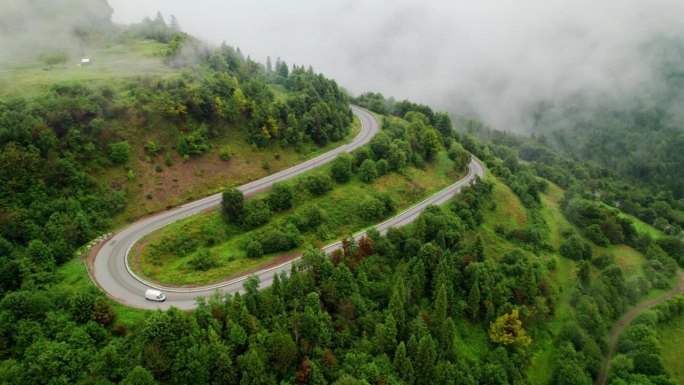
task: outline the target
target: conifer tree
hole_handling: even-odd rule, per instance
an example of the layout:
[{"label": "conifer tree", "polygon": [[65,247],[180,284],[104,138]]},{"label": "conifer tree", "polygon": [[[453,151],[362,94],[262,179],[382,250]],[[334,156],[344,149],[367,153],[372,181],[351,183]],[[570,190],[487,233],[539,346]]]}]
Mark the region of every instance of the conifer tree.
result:
[{"label": "conifer tree", "polygon": [[480,234],[478,234],[473,245],[473,257],[475,261],[480,262],[484,261],[484,243]]},{"label": "conifer tree", "polygon": [[403,341],[398,345],[394,355],[393,368],[395,372],[406,384],[412,384],[414,380],[414,372],[412,363],[409,357],[407,356],[406,347]]},{"label": "conifer tree", "polygon": [[403,331],[405,326],[406,316],[405,311],[404,302],[398,290],[395,288],[389,303],[389,311],[395,321],[396,327],[400,335]]},{"label": "conifer tree", "polygon": [[469,315],[470,315],[472,319],[476,319],[480,312],[480,308],[481,296],[478,282],[475,281],[471,288],[468,298],[468,303],[467,301]]},{"label": "conifer tree", "polygon": [[437,325],[441,325],[446,319],[448,314],[447,303],[447,296],[445,284],[441,284],[434,304],[434,308],[435,312],[434,317]]},{"label": "conifer tree", "polygon": [[432,375],[437,355],[436,348],[432,337],[428,334],[422,338],[418,344],[416,359],[414,360],[415,366],[416,384],[421,385],[427,385],[432,383]]}]

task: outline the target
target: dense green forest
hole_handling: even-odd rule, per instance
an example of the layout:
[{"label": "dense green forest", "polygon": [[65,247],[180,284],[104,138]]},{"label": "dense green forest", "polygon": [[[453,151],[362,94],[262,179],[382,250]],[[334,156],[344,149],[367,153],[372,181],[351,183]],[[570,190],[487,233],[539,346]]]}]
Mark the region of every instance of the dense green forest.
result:
[{"label": "dense green forest", "polygon": [[[513,190],[527,208],[529,226],[524,229],[509,230],[503,227],[494,229],[498,233],[519,243],[519,247],[539,253],[553,251],[547,222],[542,215],[540,194],[548,188],[548,183],[552,182],[566,189],[563,199],[559,203],[560,211],[575,228],[564,231],[563,239],[557,250],[561,257],[577,261],[575,272],[578,282],[572,289],[569,302],[576,320],[564,322],[554,339],[557,345],[550,383],[559,384],[590,384],[598,374],[608,346],[607,331],[611,323],[652,289],[664,289],[670,287],[679,265],[684,266],[684,245],[679,218],[682,212],[681,200],[674,200],[670,192],[653,196],[658,189],[635,186],[624,175],[613,173],[601,167],[563,156],[553,151],[537,138],[529,138],[492,129],[475,120],[466,120],[456,138],[471,153],[486,162],[493,173]],[[598,246],[606,247],[612,244],[627,244],[640,251],[647,258],[642,267],[644,275],[627,282],[623,271],[615,261],[616,255],[606,252],[596,255],[592,252]],[[655,363],[653,369],[635,367],[624,373],[613,374],[610,383],[622,384],[616,377],[639,379],[640,383],[676,383],[668,378],[659,362],[657,351],[651,351],[647,358]],[[385,113],[396,113],[411,105],[418,109],[428,108],[405,101],[385,100],[381,94],[367,93],[356,99],[357,103]],[[626,206],[640,209],[626,210],[653,224],[666,234],[655,237],[648,230],[638,228],[633,221],[612,206],[622,207]],[[616,204],[616,199],[624,199],[624,205]],[[662,217],[658,220],[656,208]],[[480,140],[470,135],[477,134]]]},{"label": "dense green forest", "polygon": [[[0,242],[3,258],[0,263],[2,293],[25,286],[39,286],[49,283],[55,266],[71,259],[75,250],[109,228],[109,218],[124,210],[127,200],[126,189],[121,186],[102,186],[90,173],[125,164],[135,149],[120,136],[121,117],[180,126],[173,148],[184,159],[201,155],[210,148],[212,138],[220,135],[222,130],[241,128],[246,131],[248,139],[254,146],[300,146],[306,139],[320,145],[343,138],[349,129],[351,116],[346,97],[334,82],[307,70],[296,68],[289,73],[285,63],[278,62],[279,72],[268,71],[260,65],[244,57],[235,49],[225,46],[197,58],[199,65],[187,67],[180,77],[171,79],[142,78],[122,81],[114,86],[91,86],[81,83],[56,84],[48,92],[29,99],[11,98],[0,101],[0,195],[2,202],[0,213]],[[148,21],[115,37],[129,39],[153,37],[165,42],[170,36],[156,34],[163,21]],[[165,152],[162,142],[150,141],[143,146],[150,156]],[[268,84],[279,84],[285,97],[276,97]],[[167,34],[175,35],[174,39],[191,39],[184,34],[164,27]],[[130,180],[135,177],[129,169]]]},{"label": "dense green forest", "polygon": [[[583,160],[556,152],[540,134],[530,138],[490,129],[477,120],[464,120],[455,128],[449,115],[409,101],[395,101],[371,92],[352,99],[335,83],[310,69],[289,66],[282,60],[261,65],[228,45],[210,49],[159,16],[132,26],[79,31],[80,38],[114,44],[149,39],[163,45],[162,61],[176,72],[166,76],[140,76],[105,82],[61,82],[28,97],[7,96],[0,101],[0,384],[502,384],[593,384],[609,349],[608,330],[618,318],[640,301],[672,287],[679,266],[684,266],[684,202],[676,180],[659,176],[680,162],[674,157],[641,173],[588,156]],[[461,172],[472,154],[487,164],[488,176],[465,188],[447,204],[427,208],[414,223],[381,235],[372,230],[359,242],[347,237],[342,251],[330,256],[308,246],[300,262],[264,289],[254,277],[245,282],[245,293],[199,299],[196,311],[141,312],[116,305],[85,277],[86,285],[68,283],[61,267],[73,262],[76,250],[110,229],[134,198],[126,183],[103,183],[98,177],[113,169],[124,173],[131,184],[137,179],[129,164],[136,154],[166,162],[201,160],[228,131],[240,131],[254,149],[298,149],[310,142],[319,147],[345,138],[352,124],[349,100],[385,116],[382,131],[369,145],[334,162],[328,173],[304,180],[309,194],[324,194],[334,185],[357,177],[368,183],[383,173],[402,173],[409,167],[426,167],[444,150]],[[663,366],[655,329],[684,310],[680,296],[645,313],[626,329],[619,341],[609,377],[609,384],[676,384]],[[238,190],[226,189],[222,211],[227,226],[258,227],[270,213],[292,206],[292,188],[282,184],[261,199],[245,202]],[[292,248],[297,236],[320,226],[321,214],[314,211],[296,214],[283,227],[269,227],[245,244],[245,252],[257,254]],[[371,221],[395,210],[382,194],[365,198],[362,215]],[[165,140],[133,141],[128,125],[142,132],[166,131]],[[618,133],[629,128],[612,120],[592,120],[582,129],[604,125]],[[646,113],[633,124],[662,124]],[[632,268],[620,253],[636,255]],[[614,119],[637,119],[615,113]]]}]

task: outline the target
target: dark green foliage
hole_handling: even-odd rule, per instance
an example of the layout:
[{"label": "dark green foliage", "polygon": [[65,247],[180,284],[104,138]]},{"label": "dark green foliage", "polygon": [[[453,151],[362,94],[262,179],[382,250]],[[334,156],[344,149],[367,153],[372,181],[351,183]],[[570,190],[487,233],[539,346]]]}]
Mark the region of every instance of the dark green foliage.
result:
[{"label": "dark green foliage", "polygon": [[[83,328],[101,327],[90,319],[103,312],[97,295],[82,293],[70,297],[68,309],[61,317],[59,301],[52,301],[44,292],[7,295],[0,303],[0,328],[3,338],[17,338],[15,345],[31,347],[26,354],[19,352],[0,372],[3,382],[8,368],[32,367],[37,351],[52,351],[44,341],[54,344],[60,354],[42,354],[46,361],[73,366],[70,382],[77,382],[88,376],[97,381],[156,381],[160,383],[324,383],[364,381],[376,383],[384,378],[407,383],[432,383],[435,378],[454,383],[474,384],[474,378],[521,379],[517,368],[523,363],[504,352],[489,351],[486,365],[472,364],[456,350],[459,329],[453,319],[461,310],[458,301],[475,281],[481,287],[482,301],[501,311],[514,304],[532,308],[531,296],[545,301],[544,294],[536,292],[544,273],[539,266],[516,254],[504,257],[500,265],[493,261],[464,264],[457,234],[450,235],[444,247],[421,241],[430,234],[425,224],[392,231],[388,239],[374,232],[369,239],[346,243],[344,257],[336,263],[319,249],[309,248],[290,272],[274,278],[272,287],[259,290],[258,279],[251,278],[244,284],[244,294],[220,295],[200,300],[198,310],[188,313],[174,309],[146,314],[139,328],[131,328],[125,337],[111,336],[106,329],[89,335],[101,336],[99,342],[62,342],[41,331],[44,338],[26,341],[21,324],[50,317],[50,324],[73,322]],[[247,252],[261,248],[254,255],[287,251],[302,244],[294,222],[283,226],[270,225],[260,229],[245,246]],[[452,210],[432,208],[432,216],[445,224],[436,226],[441,232],[460,220]],[[60,361],[56,357],[69,357],[85,345],[89,350],[83,361]],[[323,219],[323,213],[313,209],[311,214],[301,213],[313,227]],[[379,195],[376,199],[383,211],[392,206]],[[519,272],[531,282],[518,284],[513,277]],[[472,186],[456,199],[468,199]],[[472,211],[481,205],[473,200]],[[198,257],[209,250],[199,249]],[[462,227],[453,227],[453,231],[464,231]],[[486,192],[480,199],[489,199]]]},{"label": "dark green foliage", "polygon": [[407,113],[416,112],[420,114],[425,124],[435,124],[435,114],[429,106],[415,103],[406,100],[393,104],[392,113],[397,116],[406,117]]},{"label": "dark green foliage", "polygon": [[586,228],[585,233],[587,237],[591,241],[600,246],[607,247],[610,243],[609,239],[604,235],[600,227],[596,224],[592,224]]},{"label": "dark green foliage", "polygon": [[234,188],[230,188],[223,192],[221,205],[223,218],[228,222],[236,224],[241,223],[245,215],[244,194],[238,189]]},{"label": "dark green foliage", "polygon": [[254,199],[249,201],[245,206],[244,211],[244,218],[242,224],[248,229],[252,229],[260,226],[266,224],[270,220],[271,214],[271,210],[269,206],[265,201],[261,200]]},{"label": "dark green foliage", "polygon": [[264,254],[262,245],[260,241],[256,240],[251,240],[247,245],[245,249],[246,254],[248,258],[258,258],[262,256]]},{"label": "dark green foliage", "polygon": [[440,140],[437,132],[433,129],[427,127],[422,133],[419,139],[422,153],[421,154],[425,161],[432,161],[434,157],[439,150],[440,146]]},{"label": "dark green foliage", "polygon": [[312,70],[304,71],[301,67],[293,70],[287,78],[286,87],[290,91],[304,93],[315,97],[308,101],[311,105],[307,108],[303,103],[306,99],[291,100],[290,109],[294,111],[301,123],[303,131],[307,133],[315,143],[323,144],[329,141],[338,141],[347,134],[352,120],[352,115],[348,107],[348,101],[345,95],[334,81],[327,80],[323,76],[314,74]]},{"label": "dark green foliage", "polygon": [[385,175],[390,171],[390,167],[389,162],[385,159],[380,159],[376,164],[376,169],[379,176],[381,176]]},{"label": "dark green foliage", "polygon": [[295,226],[290,224],[283,228],[269,226],[260,231],[250,240],[243,246],[248,257],[253,258],[257,258],[264,254],[268,254],[276,252],[288,251],[302,244],[300,232]]},{"label": "dark green foliage", "polygon": [[381,192],[379,193],[373,194],[373,197],[381,202],[383,206],[383,215],[387,216],[393,213],[396,209],[396,204],[393,199],[391,195],[387,192]]},{"label": "dark green foliage", "polygon": [[561,255],[567,258],[578,260],[587,260],[591,259],[592,253],[591,246],[578,235],[574,234],[566,238],[561,245],[559,250]]},{"label": "dark green foliage", "polygon": [[353,161],[354,168],[358,169],[363,162],[367,159],[373,159],[373,154],[371,150],[368,146],[364,146],[359,149],[353,152]]},{"label": "dark green foliage", "polygon": [[480,262],[484,261],[485,257],[484,252],[484,242],[480,234],[478,234],[472,247],[472,253],[475,260],[476,261]]},{"label": "dark green foliage", "polygon": [[396,143],[392,143],[389,148],[387,161],[388,161],[391,170],[398,171],[404,168],[408,163],[409,158],[406,151]]},{"label": "dark green foliage", "polygon": [[354,99],[353,102],[358,105],[380,114],[386,114],[390,108],[388,105],[391,103],[385,99],[381,93],[367,92]]},{"label": "dark green foliage", "polygon": [[446,320],[448,313],[448,302],[446,288],[445,284],[440,284],[438,292],[434,304],[434,316],[435,320],[439,325],[443,325]]},{"label": "dark green foliage", "polygon": [[365,159],[361,164],[358,171],[359,178],[366,183],[370,183],[374,181],[378,176],[378,172],[376,167],[376,163],[371,159]]},{"label": "dark green foliage", "polygon": [[[648,156],[648,161],[642,164],[621,161],[635,156],[623,141],[635,139],[632,135],[624,133],[607,141],[603,137],[591,142],[585,141],[595,133],[580,136],[581,140],[564,142],[561,147],[572,147],[571,156],[586,159],[603,156],[607,152],[624,152],[621,156],[606,158],[606,162],[601,161],[606,168],[597,167],[595,163],[589,164],[560,155],[549,148],[547,138],[542,135],[532,139],[490,129],[476,121],[466,121],[466,130],[490,141],[497,145],[490,148],[500,157],[506,160],[504,165],[524,169],[513,162],[515,150],[519,151],[520,157],[529,162],[535,173],[569,190],[563,202],[564,214],[583,229],[596,223],[611,243],[625,242],[631,244],[636,236],[636,232],[627,219],[619,218],[609,206],[614,207],[633,215],[671,235],[679,234],[684,223],[683,207],[673,194],[680,186],[673,182],[652,183],[662,175],[673,176],[673,172],[654,172],[644,173],[640,171],[658,164],[650,154],[652,149],[666,142],[662,140],[658,145],[650,144],[647,151],[638,151],[639,156]],[[488,146],[478,145],[466,135],[459,138],[467,149],[488,163],[492,162]],[[671,137],[667,130],[658,129],[651,131],[642,127],[636,130],[649,135]],[[625,130],[625,125],[621,123],[611,128],[602,127],[608,132]],[[507,177],[501,170],[490,166],[499,177]],[[598,114],[601,120],[609,116],[604,110]],[[580,150],[574,146],[587,146],[593,149]],[[579,125],[585,129],[592,127],[593,123]],[[564,137],[568,131],[563,130],[556,139]],[[600,206],[591,200],[604,202],[607,206]],[[572,198],[580,200],[569,205]],[[644,127],[655,122],[644,122]],[[657,167],[668,167],[661,163]],[[630,116],[628,112],[621,117]],[[676,161],[667,164],[673,165]]]},{"label": "dark green foliage", "polygon": [[269,205],[273,211],[282,211],[291,208],[293,204],[294,194],[294,190],[289,184],[285,183],[275,183],[272,188],[267,199]]},{"label": "dark green foliage", "polygon": [[92,320],[100,324],[105,326],[109,325],[113,322],[115,318],[115,314],[114,310],[107,300],[102,297],[97,297],[94,302],[91,316]]},{"label": "dark green foliage", "polygon": [[416,355],[414,360],[415,366],[415,374],[416,384],[430,384],[432,375],[434,371],[434,367],[437,355],[436,348],[433,340],[431,336],[427,335],[419,341]]},{"label": "dark green foliage", "polygon": [[289,333],[284,333],[280,331],[276,331],[270,334],[266,342],[266,348],[269,354],[269,362],[276,373],[281,379],[286,374],[293,364],[297,354],[297,346]]},{"label": "dark green foliage", "polygon": [[290,219],[300,231],[308,231],[317,229],[318,227],[326,222],[326,215],[325,211],[316,205],[312,205],[314,206],[309,206],[302,211],[296,213],[290,217]]},{"label": "dark green foliage", "polygon": [[331,178],[326,175],[322,174],[313,174],[306,177],[303,182],[306,189],[312,194],[317,196],[322,195],[328,191],[332,190],[332,182]]},{"label": "dark green foliage", "polygon": [[414,379],[414,373],[413,366],[411,360],[407,356],[406,348],[403,341],[399,343],[399,344],[395,352],[393,364],[393,369],[399,378],[408,383],[413,383]]},{"label": "dark green foliage", "polygon": [[353,161],[351,155],[346,152],[341,152],[335,159],[332,163],[331,168],[331,174],[333,179],[339,183],[347,182],[351,178]]},{"label": "dark green foliage", "polygon": [[202,126],[185,134],[181,134],[178,143],[178,152],[183,156],[200,155],[209,150],[209,134],[207,126],[202,125]]},{"label": "dark green foliage", "polygon": [[147,153],[153,156],[155,156],[162,152],[164,149],[163,145],[159,142],[154,140],[149,140],[151,141],[146,142],[144,146],[145,149]]},{"label": "dark green foliage", "polygon": [[582,362],[582,358],[570,344],[562,345],[557,354],[557,359],[553,374],[551,381],[552,383],[562,385],[591,385],[593,382],[586,372]]},{"label": "dark green foliage", "polygon": [[195,258],[190,261],[190,265],[191,265],[193,269],[198,270],[204,271],[208,270],[217,266],[218,264],[215,258],[211,254],[208,249],[202,248],[197,251]]},{"label": "dark green foliage", "polygon": [[653,383],[673,384],[672,380],[667,377],[659,356],[660,350],[659,338],[656,327],[659,322],[666,322],[672,318],[681,315],[684,311],[684,297],[678,296],[663,303],[643,313],[626,328],[620,336],[617,347],[617,353],[612,360],[610,377],[613,382],[620,380],[627,382],[640,378],[644,381],[649,380]]},{"label": "dark green foliage", "polygon": [[[682,260],[678,229],[682,204],[671,196],[624,188],[599,169],[561,158],[535,141],[526,142],[505,134],[492,134],[494,145],[485,145],[454,131],[449,116],[415,103],[384,100],[380,94],[366,94],[360,99],[372,107],[407,119],[385,118],[382,132],[369,147],[336,159],[331,174],[338,183],[348,180],[353,169],[362,176],[372,161],[378,174],[401,170],[410,162],[423,166],[443,146],[462,172],[470,157],[460,146],[486,161],[491,170],[513,189],[528,209],[526,229],[501,232],[523,249],[499,253],[486,246],[478,230],[490,203],[492,185],[480,180],[444,207],[429,207],[412,226],[349,244],[340,259],[331,259],[319,251],[308,250],[289,274],[276,277],[271,288],[260,290],[258,280],[247,280],[244,295],[220,295],[200,300],[197,311],[185,313],[174,309],[146,314],[138,327],[108,329],[117,320],[107,299],[94,293],[51,288],[55,266],[71,258],[74,249],[109,227],[103,220],[125,209],[126,193],[98,186],[84,171],[90,167],[110,167],[109,149],[112,133],[107,120],[122,111],[111,90],[59,85],[42,100],[0,102],[0,256],[0,351],[4,361],[0,368],[1,383],[242,383],[246,384],[305,383],[409,383],[428,384],[524,383],[531,352],[483,345],[469,349],[462,332],[472,326],[478,328],[515,308],[537,336],[546,336],[545,322],[553,313],[556,295],[539,252],[548,250],[548,228],[538,210],[546,183],[537,176],[547,177],[568,189],[563,212],[589,239],[600,244],[627,242],[644,251],[650,262],[643,268],[652,286],[665,281],[674,271],[670,257]],[[321,144],[343,138],[351,121],[345,94],[335,83],[311,71],[278,61],[270,72],[232,48],[200,49],[185,35],[160,20],[143,22],[136,33],[169,43],[169,62],[179,66],[180,52],[194,47],[203,66],[172,79],[134,81],[123,91],[142,105],[130,108],[143,119],[165,119],[180,130],[176,137],[179,154],[201,156],[224,127],[245,126],[249,140],[256,146],[299,145],[308,140]],[[600,365],[607,327],[642,294],[607,257],[591,260],[601,270],[591,282],[585,242],[577,234],[564,253],[578,259],[579,288],[569,293],[575,320],[563,325],[557,339],[552,384],[590,384]],[[313,206],[291,220],[263,227],[243,248],[249,257],[291,250],[301,245],[300,231],[314,230],[335,219]],[[251,201],[245,211],[243,195],[232,189],[224,194],[222,212],[229,223],[252,227],[265,225],[272,211],[291,208],[293,189],[275,186],[267,202]],[[626,335],[621,375],[626,383],[639,382],[646,375],[665,383],[650,334],[640,329]],[[212,235],[197,238],[178,236],[163,245],[179,255],[198,253],[192,264],[199,270],[214,262],[207,250]],[[596,200],[636,213],[674,236],[655,242],[636,233],[632,225]],[[395,211],[389,194],[377,194],[360,203],[359,215],[368,210],[369,222]],[[330,177],[322,175],[300,182],[313,195],[323,194],[333,186]],[[676,312],[678,304],[658,309],[658,319]],[[151,157],[162,154],[163,148],[149,143],[144,148]],[[274,97],[271,82],[288,93],[286,98]],[[474,320],[457,319],[464,313]],[[466,131],[476,125],[466,121]]]},{"label": "dark green foliage", "polygon": [[275,379],[273,375],[269,373],[266,369],[265,363],[256,349],[249,349],[248,352],[238,357],[237,360],[241,375],[240,382],[241,385],[266,385],[271,384],[275,385]]},{"label": "dark green foliage", "polygon": [[149,371],[144,368],[140,366],[137,366],[128,373],[121,383],[123,385],[153,385],[157,383],[154,379],[153,375]]},{"label": "dark green foliage", "polygon": [[656,242],[667,254],[676,260],[680,265],[680,266],[684,266],[684,241],[683,239],[671,236],[659,238]]},{"label": "dark green foliage", "polygon": [[578,261],[577,275],[577,279],[580,285],[584,287],[588,287],[590,283],[590,267],[589,263],[585,260]]},{"label": "dark green foliage", "polygon": [[447,154],[450,159],[456,163],[454,167],[458,171],[462,171],[466,168],[470,161],[471,157],[466,151],[460,143],[454,142],[450,145]]},{"label": "dark green foliage", "polygon": [[125,141],[117,142],[109,145],[109,156],[111,160],[115,163],[120,164],[126,163],[129,159],[131,150],[129,144]]},{"label": "dark green foliage", "polygon": [[467,307],[467,311],[469,315],[472,319],[476,319],[479,315],[481,306],[481,295],[478,282],[476,280],[471,288],[468,296]]},{"label": "dark green foliage", "polygon": [[382,202],[377,199],[373,197],[369,197],[362,201],[359,205],[359,215],[365,220],[370,221],[382,218],[385,211],[385,208]]},{"label": "dark green foliage", "polygon": [[388,135],[384,132],[381,132],[374,136],[370,143],[370,147],[373,155],[373,159],[378,160],[383,159],[387,159],[389,155],[390,139]]},{"label": "dark green foliage", "polygon": [[395,211],[395,204],[391,196],[387,193],[378,193],[361,201],[359,205],[358,213],[361,218],[368,221],[377,220],[388,216]]}]

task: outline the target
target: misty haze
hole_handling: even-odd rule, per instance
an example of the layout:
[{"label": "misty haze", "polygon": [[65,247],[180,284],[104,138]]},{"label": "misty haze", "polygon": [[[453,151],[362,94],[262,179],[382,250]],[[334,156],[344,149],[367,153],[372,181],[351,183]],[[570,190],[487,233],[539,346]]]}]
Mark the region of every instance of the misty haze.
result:
[{"label": "misty haze", "polygon": [[243,385],[684,385],[684,2],[663,0],[473,1],[155,0],[5,0],[0,3],[0,384]]},{"label": "misty haze", "polygon": [[432,0],[418,3],[411,1],[252,1],[239,4],[215,0],[203,0],[197,4],[181,0],[147,1],[111,0],[115,22],[136,22],[159,11],[168,16],[173,14],[179,19],[183,29],[214,44],[225,41],[260,61],[278,56],[290,63],[309,66],[337,79],[341,85],[354,93],[373,91],[400,99],[412,99],[457,113],[475,113],[498,129],[530,131],[530,113],[541,100],[560,103],[573,96],[620,98],[626,94],[645,92],[660,80],[656,71],[661,59],[647,49],[655,40],[681,37],[684,32],[684,3],[676,0],[631,1],[517,1],[489,0],[476,3]]}]

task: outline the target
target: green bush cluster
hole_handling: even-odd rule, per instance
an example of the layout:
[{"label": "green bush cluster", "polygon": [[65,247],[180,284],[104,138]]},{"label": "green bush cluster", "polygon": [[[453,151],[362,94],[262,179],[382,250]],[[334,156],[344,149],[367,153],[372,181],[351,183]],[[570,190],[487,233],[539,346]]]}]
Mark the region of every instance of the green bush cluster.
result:
[{"label": "green bush cluster", "polygon": [[300,232],[295,226],[290,224],[283,227],[275,226],[268,226],[258,231],[246,241],[243,247],[246,253],[249,258],[258,258],[265,254],[269,254],[279,252],[285,252],[293,249],[301,245],[302,241]]},{"label": "green bush cluster", "polygon": [[316,196],[320,196],[331,190],[333,186],[331,178],[323,174],[316,173],[307,176],[304,180],[304,185],[307,191]]}]

